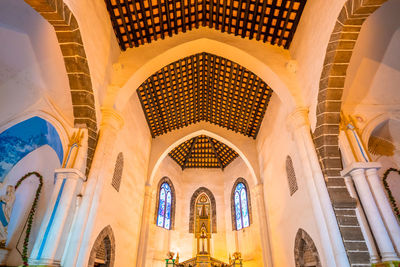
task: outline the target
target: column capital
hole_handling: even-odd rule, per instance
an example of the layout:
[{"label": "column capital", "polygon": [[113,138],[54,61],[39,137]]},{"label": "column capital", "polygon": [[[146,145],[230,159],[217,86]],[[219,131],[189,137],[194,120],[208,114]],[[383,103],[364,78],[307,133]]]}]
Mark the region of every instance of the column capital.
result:
[{"label": "column capital", "polygon": [[103,107],[101,108],[102,118],[100,128],[102,129],[106,127],[111,127],[116,130],[118,130],[122,128],[124,124],[124,121],[122,116],[121,113],[113,108],[109,107]]},{"label": "column capital", "polygon": [[292,130],[293,131],[301,127],[306,126],[310,127],[310,122],[308,116],[308,112],[309,112],[308,108],[304,107],[297,107],[293,112],[288,115],[286,123],[287,123],[288,128]]},{"label": "column capital", "polygon": [[55,174],[57,179],[77,179],[75,180],[81,179],[82,181],[86,181],[86,177],[85,176],[80,170],[73,168],[60,168],[55,170]]},{"label": "column capital", "polygon": [[374,170],[381,168],[381,164],[378,162],[354,162],[342,170],[341,173],[342,176],[347,176],[353,174],[351,173],[355,173],[356,170],[360,170],[364,171],[370,169],[376,169]]}]

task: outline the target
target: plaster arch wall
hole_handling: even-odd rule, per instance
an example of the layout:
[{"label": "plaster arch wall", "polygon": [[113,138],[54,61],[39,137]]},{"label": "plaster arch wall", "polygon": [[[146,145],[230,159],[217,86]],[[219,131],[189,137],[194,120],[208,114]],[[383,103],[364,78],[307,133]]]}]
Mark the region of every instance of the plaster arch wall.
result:
[{"label": "plaster arch wall", "polygon": [[137,48],[131,48],[121,54],[118,63],[114,65],[114,69],[112,81],[112,85],[108,93],[108,98],[105,102],[106,105],[113,105],[120,110],[124,107],[131,96],[142,83],[150,76],[160,69],[169,64],[182,58],[198,53],[204,52],[211,53],[226,58],[235,62],[253,72],[268,84],[281,99],[284,102],[290,107],[294,107],[303,103],[301,92],[295,73],[288,70],[286,66],[291,59],[289,52],[282,48],[268,44],[251,40],[246,40],[223,33],[216,30],[205,28],[201,28],[184,33]]},{"label": "plaster arch wall", "polygon": [[147,180],[147,184],[152,184],[157,170],[164,159],[172,149],[184,142],[199,135],[206,135],[224,143],[236,151],[246,164],[250,171],[252,180],[255,184],[259,184],[259,169],[256,146],[256,141],[252,139],[234,132],[212,124],[207,122],[201,122],[199,123],[193,124],[186,127],[160,136],[154,139],[152,143],[149,162],[149,176]]}]

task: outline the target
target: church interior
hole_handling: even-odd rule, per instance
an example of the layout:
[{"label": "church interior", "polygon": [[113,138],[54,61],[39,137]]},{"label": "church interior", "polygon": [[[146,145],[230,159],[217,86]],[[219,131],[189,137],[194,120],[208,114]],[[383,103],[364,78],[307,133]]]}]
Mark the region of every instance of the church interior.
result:
[{"label": "church interior", "polygon": [[27,0],[1,0],[0,8],[0,266],[134,267],[291,267],[334,267],[400,267],[400,0]]}]

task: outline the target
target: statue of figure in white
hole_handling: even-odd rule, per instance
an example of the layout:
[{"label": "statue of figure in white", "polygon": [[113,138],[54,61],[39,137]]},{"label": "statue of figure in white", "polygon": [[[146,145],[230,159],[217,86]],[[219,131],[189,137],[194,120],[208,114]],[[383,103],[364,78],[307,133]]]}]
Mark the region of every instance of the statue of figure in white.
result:
[{"label": "statue of figure in white", "polygon": [[9,223],[13,205],[15,200],[15,190],[14,186],[10,185],[7,186],[6,194],[1,196],[0,197],[0,247],[5,247],[5,245],[7,238],[7,228]]}]

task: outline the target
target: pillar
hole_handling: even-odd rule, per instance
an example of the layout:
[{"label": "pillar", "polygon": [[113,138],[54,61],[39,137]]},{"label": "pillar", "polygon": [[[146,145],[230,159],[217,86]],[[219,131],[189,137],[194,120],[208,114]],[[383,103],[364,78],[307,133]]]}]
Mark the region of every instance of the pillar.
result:
[{"label": "pillar", "polygon": [[393,212],[388,199],[384,191],[382,183],[376,171],[380,168],[380,163],[379,166],[372,166],[366,170],[366,175],[373,195],[377,205],[388,231],[398,255],[400,255],[400,226]]},{"label": "pillar", "polygon": [[90,243],[92,232],[96,217],[100,198],[104,184],[105,177],[108,173],[108,168],[112,167],[109,163],[109,158],[113,150],[118,131],[122,128],[124,122],[120,113],[112,108],[101,107],[102,117],[97,145],[87,183],[83,192],[82,202],[76,215],[76,218],[72,227],[67,249],[63,257],[63,266],[86,266],[91,248]]},{"label": "pillar", "polygon": [[[255,188],[255,196],[257,204],[257,209],[259,220],[260,226],[260,230],[262,245],[262,250],[264,262],[264,266],[268,267],[272,267],[273,265],[272,253],[270,243],[268,223],[268,218],[267,218],[265,201],[264,196],[263,184],[259,183]],[[237,236],[237,232],[236,230],[236,234]]]},{"label": "pillar", "polygon": [[370,262],[373,263],[378,263],[380,259],[373,236],[370,230],[367,219],[366,220],[365,214],[358,199],[356,190],[355,189],[353,181],[351,177],[352,176],[346,176],[344,177],[346,185],[346,186],[349,192],[350,196],[357,200],[357,202],[356,215],[359,222],[360,222],[361,230],[366,241],[366,243],[370,256]]},{"label": "pillar", "polygon": [[141,267],[141,266],[145,266],[146,259],[147,245],[148,241],[149,229],[151,217],[151,210],[150,210],[152,199],[152,194],[151,185],[147,183],[146,182],[145,189],[144,201],[143,206],[142,217],[138,247],[136,266]]},{"label": "pillar", "polygon": [[291,129],[302,163],[304,174],[312,204],[313,210],[321,240],[324,255],[327,266],[350,266],[346,253],[339,229],[323,175],[318,160],[311,134],[310,124],[308,118],[308,109],[304,108],[296,108],[295,111],[288,116],[288,125]]},{"label": "pillar", "polygon": [[350,174],[353,179],[355,185],[360,199],[372,231],[374,236],[382,258],[382,261],[387,262],[400,260],[397,256],[388,233],[386,229],[383,221],[381,217],[377,206],[375,202],[367,181],[365,176],[364,163],[354,163],[343,170],[341,173],[344,176]]},{"label": "pillar", "polygon": [[50,202],[45,214],[29,260],[30,265],[60,266],[67,238],[70,231],[73,217],[75,212],[77,197],[81,190],[82,184],[86,177],[77,169],[72,169],[62,168],[55,171],[56,182],[52,194]]}]

